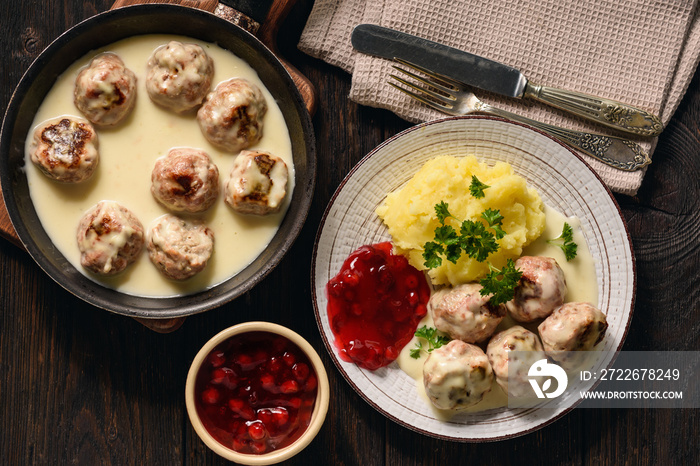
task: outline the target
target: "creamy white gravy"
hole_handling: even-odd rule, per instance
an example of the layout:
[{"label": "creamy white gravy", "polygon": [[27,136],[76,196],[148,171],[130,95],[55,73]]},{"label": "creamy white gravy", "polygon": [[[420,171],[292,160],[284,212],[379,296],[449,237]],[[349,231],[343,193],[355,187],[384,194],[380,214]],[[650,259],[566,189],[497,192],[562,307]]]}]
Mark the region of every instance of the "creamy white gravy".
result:
[{"label": "creamy white gravy", "polygon": [[[524,249],[523,255],[534,256],[547,256],[556,259],[563,271],[567,282],[566,302],[588,302],[595,306],[598,306],[598,286],[595,269],[595,264],[580,228],[580,221],[574,217],[567,218],[552,208],[545,205],[546,228],[538,239]],[[431,408],[438,419],[447,420],[460,413],[477,412],[507,406],[508,402],[507,396],[494,379],[491,389],[478,404],[468,408],[459,410],[440,410],[431,403],[425,391],[423,380],[423,365],[427,356],[423,353],[420,359],[415,359],[410,356],[410,351],[418,341],[415,336],[402,350],[397,360],[400,368],[408,375],[416,381],[416,388],[419,396]],[[546,241],[560,236],[565,222],[569,223],[574,232],[574,240],[578,246],[576,259],[567,262],[562,249]],[[539,322],[525,324],[516,322],[508,314],[496,329],[495,334],[515,325],[520,325],[536,333]],[[427,314],[418,326],[435,327],[432,318]],[[486,345],[480,345],[484,351]]]},{"label": "creamy white gravy", "polygon": [[[254,70],[247,63],[230,52],[215,45],[190,38],[170,35],[145,35],[126,39],[90,53],[75,63],[61,75],[42,104],[34,120],[34,126],[48,119],[64,115],[82,116],[73,103],[73,86],[79,71],[97,54],[107,51],[115,52],[137,76],[137,101],[134,110],[126,121],[113,128],[96,127],[99,139],[100,163],[95,175],[87,182],[75,185],[61,184],[48,179],[26,157],[27,175],[32,201],[44,228],[57,248],[78,270],[97,282],[125,293],[146,296],[170,296],[188,294],[211,287],[240,272],[264,250],[278,229],[290,202],[294,179],[291,141],[281,110]],[[251,148],[268,151],[284,160],[290,170],[286,201],[279,213],[263,217],[239,215],[224,204],[222,191],[216,204],[200,216],[215,233],[214,252],[205,270],[189,280],[178,282],[167,279],[151,264],[146,252],[123,273],[115,277],[105,278],[94,275],[82,268],[76,238],[76,230],[82,214],[101,200],[116,200],[135,213],[147,231],[152,221],[168,212],[150,194],[151,173],[156,159],[175,147],[193,147],[205,150],[219,169],[221,186],[226,181],[236,155],[217,150],[202,135],[194,114],[179,115],[151,103],[145,88],[146,64],[153,50],[171,40],[200,44],[214,60],[215,70],[212,89],[220,82],[235,77],[245,78],[259,86],[268,104],[262,139]]]}]

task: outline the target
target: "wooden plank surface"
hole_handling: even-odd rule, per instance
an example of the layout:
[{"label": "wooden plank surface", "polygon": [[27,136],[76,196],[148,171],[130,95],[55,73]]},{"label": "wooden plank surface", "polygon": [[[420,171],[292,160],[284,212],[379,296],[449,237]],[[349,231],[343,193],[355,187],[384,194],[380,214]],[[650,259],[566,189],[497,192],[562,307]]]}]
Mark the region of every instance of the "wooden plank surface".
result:
[{"label": "wooden plank surface", "polygon": [[[698,410],[577,409],[542,430],[510,440],[483,444],[459,444],[421,436],[386,419],[357,395],[334,366],[323,345],[313,315],[310,294],[310,257],[319,220],[335,189],[354,164],[379,143],[410,125],[386,111],[358,106],[347,100],[351,78],[344,72],[296,51],[296,43],[313,0],[300,0],[280,30],[280,52],[317,87],[320,103],[314,119],[319,158],[316,196],[302,234],[277,268],[249,293],[218,309],[191,317],[175,333],[157,334],[131,319],[95,309],[70,295],[46,276],[23,250],[0,240],[0,416],[0,459],[2,464],[117,464],[121,465],[228,464],[205,447],[190,428],[184,405],[184,382],[190,362],[203,343],[220,330],[239,322],[256,319],[274,321],[293,329],[309,340],[323,358],[331,379],[331,405],[326,423],[317,438],[287,465],[414,465],[491,464],[616,465],[697,464],[700,460],[700,422]],[[616,196],[629,227],[638,267],[638,296],[625,350],[700,350],[700,215],[698,207],[700,196],[700,76],[696,75],[680,108],[661,139],[638,197]],[[3,66],[0,75],[0,109],[5,109],[15,85],[34,57],[66,28],[111,6],[111,0],[10,0],[0,3]]]}]

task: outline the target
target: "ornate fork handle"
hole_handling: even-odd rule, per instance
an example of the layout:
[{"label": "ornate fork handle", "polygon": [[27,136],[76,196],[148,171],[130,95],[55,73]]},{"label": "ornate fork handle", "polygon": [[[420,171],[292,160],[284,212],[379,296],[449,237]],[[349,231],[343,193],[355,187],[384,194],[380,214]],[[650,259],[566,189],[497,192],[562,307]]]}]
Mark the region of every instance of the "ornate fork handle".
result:
[{"label": "ornate fork handle", "polygon": [[656,115],[629,105],[609,99],[601,98],[571,91],[529,83],[525,86],[524,97],[531,98],[570,112],[577,115],[603,124],[616,129],[642,136],[655,136],[661,133],[663,126],[660,120]]},{"label": "ornate fork handle", "polygon": [[494,115],[521,122],[540,129],[564,141],[575,148],[613,167],[626,171],[634,171],[650,164],[651,160],[648,154],[637,144],[631,141],[620,138],[571,130],[543,123],[526,117],[493,107],[482,102],[475,110],[480,112]]}]

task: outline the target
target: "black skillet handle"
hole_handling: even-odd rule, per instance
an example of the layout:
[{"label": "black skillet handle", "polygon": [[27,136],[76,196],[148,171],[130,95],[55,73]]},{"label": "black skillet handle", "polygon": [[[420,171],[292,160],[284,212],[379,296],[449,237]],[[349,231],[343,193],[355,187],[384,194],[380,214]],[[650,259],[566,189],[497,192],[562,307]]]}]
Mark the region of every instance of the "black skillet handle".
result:
[{"label": "black skillet handle", "polygon": [[219,4],[215,12],[218,16],[223,17],[254,34],[257,34],[261,24],[265,22],[273,0],[219,0]]},{"label": "black skillet handle", "polygon": [[257,35],[261,25],[264,22],[272,0],[260,0],[259,2],[248,0],[220,0],[214,11],[214,14],[235,24],[253,34]]}]

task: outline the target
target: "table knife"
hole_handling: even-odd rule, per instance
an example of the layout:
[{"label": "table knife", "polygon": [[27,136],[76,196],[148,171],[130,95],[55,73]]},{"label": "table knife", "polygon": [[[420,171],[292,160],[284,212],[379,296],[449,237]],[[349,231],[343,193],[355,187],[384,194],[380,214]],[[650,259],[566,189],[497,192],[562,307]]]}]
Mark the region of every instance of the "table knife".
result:
[{"label": "table knife", "polygon": [[468,85],[481,89],[514,98],[530,98],[618,130],[642,136],[656,136],[662,131],[663,126],[659,118],[651,113],[620,102],[576,92],[536,84],[530,81],[516,68],[451,47],[392,29],[370,24],[362,24],[355,27],[352,33],[351,40],[353,47],[360,52],[388,59],[400,58]]}]

